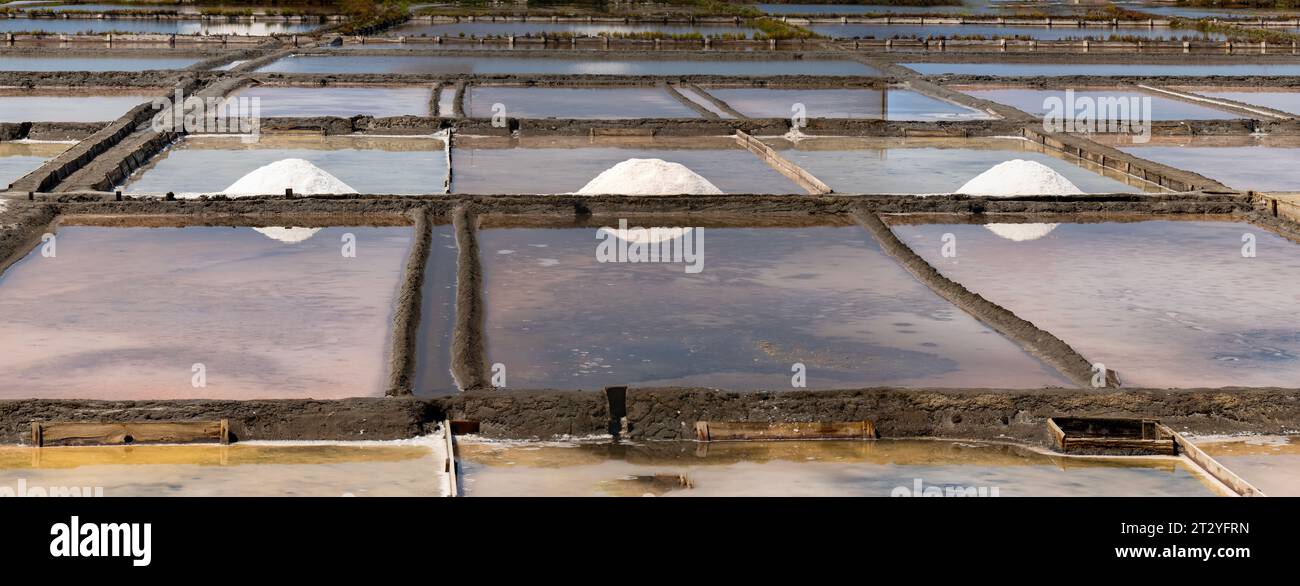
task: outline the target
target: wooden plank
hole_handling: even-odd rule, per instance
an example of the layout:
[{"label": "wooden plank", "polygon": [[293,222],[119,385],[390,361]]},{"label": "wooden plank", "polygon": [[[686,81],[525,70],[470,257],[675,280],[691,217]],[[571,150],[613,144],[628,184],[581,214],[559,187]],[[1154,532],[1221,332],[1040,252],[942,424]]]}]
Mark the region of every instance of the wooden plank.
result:
[{"label": "wooden plank", "polygon": [[66,445],[121,445],[141,443],[196,443],[209,442],[229,444],[229,425],[227,419],[216,421],[98,423],[90,422],[33,422],[33,446]]},{"label": "wooden plank", "polygon": [[1225,467],[1183,436],[1164,425],[1160,424],[1162,431],[1169,433],[1187,458],[1208,474],[1223,483],[1240,496],[1262,497],[1267,495]]},{"label": "wooden plank", "polygon": [[448,419],[443,422],[444,437],[446,444],[446,472],[448,475],[449,486],[448,497],[458,497],[458,485],[455,452],[454,435],[452,432],[452,421]]},{"label": "wooden plank", "polygon": [[780,155],[776,150],[756,138],[741,130],[735,129],[735,135],[736,141],[775,170],[798,184],[812,195],[822,195],[832,193],[832,189],[809,172]]},{"label": "wooden plank", "polygon": [[1058,450],[1063,452],[1067,451],[1066,442],[1066,435],[1056,423],[1053,418],[1049,418],[1047,422],[1048,429]]},{"label": "wooden plank", "polygon": [[696,423],[697,440],[705,442],[718,441],[766,440],[833,439],[876,439],[876,431],[871,421],[827,422],[709,422],[701,421]]}]

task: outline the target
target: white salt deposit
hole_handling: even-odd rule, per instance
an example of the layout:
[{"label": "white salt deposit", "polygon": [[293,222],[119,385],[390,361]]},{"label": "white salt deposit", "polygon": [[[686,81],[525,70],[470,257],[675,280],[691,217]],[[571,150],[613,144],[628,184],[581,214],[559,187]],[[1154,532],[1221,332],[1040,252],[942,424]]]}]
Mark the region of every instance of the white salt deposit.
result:
[{"label": "white salt deposit", "polygon": [[[234,197],[279,194],[290,188],[297,195],[339,194],[357,193],[357,191],[334,176],[306,160],[293,158],[277,161],[259,168],[247,174],[225,189],[222,194]],[[268,227],[254,229],[270,238],[287,243],[297,243],[307,240],[318,232],[321,228]]]},{"label": "white salt deposit", "polygon": [[[958,189],[957,193],[979,196],[1007,197],[1025,195],[1076,195],[1085,193],[1062,175],[1049,167],[1038,162],[1016,159],[998,164],[972,179]],[[1000,237],[1019,242],[1033,240],[1044,237],[1059,225],[1055,223],[1039,223],[1017,224],[995,223],[984,226]]]},{"label": "white salt deposit", "polygon": [[358,192],[326,171],[303,159],[291,158],[274,162],[259,168],[245,175],[225,189],[222,194],[235,197],[244,196],[283,194],[286,189],[292,189],[294,194],[307,195],[334,194],[349,194]]},{"label": "white salt deposit", "polygon": [[1004,197],[1031,195],[1075,195],[1085,193],[1063,176],[1046,165],[1033,161],[1015,159],[998,164],[972,179],[958,189],[956,193],[970,195]]},{"label": "white salt deposit", "polygon": [[714,195],[724,193],[706,179],[683,165],[658,159],[630,159],[615,165],[600,174],[575,193],[582,195],[616,194],[621,195]]}]

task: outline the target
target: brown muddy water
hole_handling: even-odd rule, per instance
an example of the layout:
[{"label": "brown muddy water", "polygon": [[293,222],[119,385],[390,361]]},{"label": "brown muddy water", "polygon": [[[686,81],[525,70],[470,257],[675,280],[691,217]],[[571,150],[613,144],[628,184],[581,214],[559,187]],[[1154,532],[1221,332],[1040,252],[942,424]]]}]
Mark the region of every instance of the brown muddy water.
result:
[{"label": "brown muddy water", "polygon": [[1013,445],[960,441],[916,440],[751,442],[655,442],[642,444],[523,442],[488,442],[462,437],[458,443],[462,492],[469,496],[918,496],[937,490],[954,495],[964,493],[1004,496],[1212,496],[1221,494],[1215,484],[1176,458],[1072,458],[1041,453]]},{"label": "brown muddy water", "polygon": [[162,194],[168,192],[179,194],[215,193],[224,190],[246,174],[271,163],[288,158],[304,159],[331,174],[361,193],[408,195],[442,193],[447,169],[443,141],[427,137],[378,137],[264,134],[251,144],[233,136],[194,136],[185,138],[159,154],[127,178],[124,191],[132,193]]},{"label": "brown muddy water", "polygon": [[1269,496],[1284,497],[1300,497],[1300,439],[1296,436],[1263,436],[1265,437],[1197,439],[1196,445],[1225,466]]},{"label": "brown muddy water", "polygon": [[18,142],[0,142],[0,184],[8,186],[16,180],[35,170],[48,161],[70,148],[74,144],[69,142],[36,142],[20,141]]},{"label": "brown muddy water", "polygon": [[70,489],[83,496],[98,494],[108,497],[154,496],[309,496],[328,497],[351,496],[445,496],[446,484],[442,451],[420,439],[400,442],[312,443],[308,444],[246,443],[231,445],[154,445],[91,447],[0,447],[0,494],[46,494]]},{"label": "brown muddy water", "polygon": [[[808,388],[840,388],[885,385],[928,387],[1014,387],[1073,386],[1056,372],[923,286],[892,261],[860,226],[796,228],[699,228],[674,244],[704,243],[698,273],[687,273],[690,263],[599,262],[597,228],[486,228],[479,235],[485,280],[488,362],[504,365],[508,388],[596,389],[617,384],[703,386],[730,389],[791,389],[795,363],[803,364]],[[630,227],[658,225],[649,221],[632,223]]]},{"label": "brown muddy water", "polygon": [[[224,227],[134,228],[63,226],[57,230],[54,248],[42,244],[0,275],[0,398],[182,399],[339,398],[384,394],[393,304],[411,240],[410,227],[246,228]],[[349,234],[355,243],[355,257],[345,257],[342,249]]]},{"label": "brown muddy water", "polygon": [[[1151,387],[1294,386],[1300,374],[1300,251],[1294,243],[1256,226],[1233,222],[1146,221],[1130,223],[1001,224],[990,227],[972,224],[897,225],[893,228],[899,238],[946,276],[1061,338],[1090,360],[1117,371],[1124,385]],[[942,250],[946,233],[955,242],[955,257],[943,257]],[[1244,239],[1254,239],[1255,257],[1243,257]]]},{"label": "brown muddy water", "polygon": [[[465,137],[454,141],[454,161],[453,192],[472,194],[555,194],[576,192],[602,172],[630,158],[656,158],[684,165],[707,179],[725,193],[780,194],[807,194],[805,190],[738,145],[733,137],[649,138],[592,139],[568,137],[516,140]],[[526,168],[527,173],[516,172]]]},{"label": "brown muddy water", "polygon": [[1062,174],[1081,190],[1088,193],[1134,193],[1163,191],[1157,185],[1062,154],[1023,139],[999,137],[959,139],[905,138],[857,138],[827,137],[801,140],[796,143],[783,139],[766,139],[768,143],[790,161],[800,166],[840,193],[942,194],[954,192],[968,181],[1000,163],[1015,159],[1024,159],[1041,163]]}]

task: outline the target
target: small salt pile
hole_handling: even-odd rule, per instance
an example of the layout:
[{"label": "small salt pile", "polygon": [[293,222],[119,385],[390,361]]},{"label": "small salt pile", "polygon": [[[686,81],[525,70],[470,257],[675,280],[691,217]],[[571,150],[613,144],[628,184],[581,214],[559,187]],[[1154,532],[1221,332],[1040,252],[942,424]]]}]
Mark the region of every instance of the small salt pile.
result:
[{"label": "small salt pile", "polygon": [[[1026,195],[1075,195],[1085,193],[1062,175],[1049,167],[1038,162],[1016,159],[998,164],[967,182],[956,193],[979,196],[1008,197]],[[1000,237],[1019,242],[1033,240],[1044,237],[1059,225],[1055,223],[993,223],[984,226]]]},{"label": "small salt pile", "polygon": [[601,173],[582,188],[575,193],[579,195],[599,195],[606,194],[629,195],[715,195],[724,193],[706,179],[683,165],[658,159],[630,159],[619,163]]},{"label": "small salt pile", "polygon": [[[307,195],[358,193],[357,191],[334,176],[306,160],[293,158],[277,161],[259,168],[245,175],[224,190],[221,194],[234,197],[277,194],[291,188],[294,194]],[[321,228],[277,227],[255,228],[255,230],[273,239],[287,243],[298,243],[306,240],[318,232]]]}]

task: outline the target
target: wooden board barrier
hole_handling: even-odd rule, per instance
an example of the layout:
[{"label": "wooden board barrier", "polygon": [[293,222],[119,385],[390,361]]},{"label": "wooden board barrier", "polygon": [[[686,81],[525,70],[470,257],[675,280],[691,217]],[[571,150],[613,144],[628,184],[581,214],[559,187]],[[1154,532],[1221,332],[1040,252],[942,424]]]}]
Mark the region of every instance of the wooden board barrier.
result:
[{"label": "wooden board barrier", "polygon": [[700,421],[695,424],[697,440],[702,442],[721,441],[831,439],[877,439],[874,424],[870,421],[828,422],[716,422]]},{"label": "wooden board barrier", "polygon": [[121,445],[155,443],[213,443],[228,444],[230,439],[228,419],[216,421],[129,422],[125,423],[69,422],[31,422],[32,445],[37,447],[63,445],[75,446],[98,445]]}]

